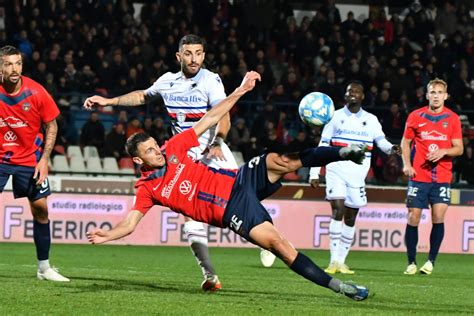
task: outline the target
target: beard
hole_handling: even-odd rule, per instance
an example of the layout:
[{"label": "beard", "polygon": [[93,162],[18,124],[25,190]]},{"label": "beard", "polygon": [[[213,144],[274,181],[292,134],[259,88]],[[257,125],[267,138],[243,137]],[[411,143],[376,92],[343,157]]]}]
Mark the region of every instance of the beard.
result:
[{"label": "beard", "polygon": [[[201,68],[201,66],[198,66],[197,70],[195,71],[191,69],[189,65],[186,65],[182,64],[182,71],[186,78],[191,78],[195,76],[199,71]],[[192,64],[193,66],[198,64]]]}]

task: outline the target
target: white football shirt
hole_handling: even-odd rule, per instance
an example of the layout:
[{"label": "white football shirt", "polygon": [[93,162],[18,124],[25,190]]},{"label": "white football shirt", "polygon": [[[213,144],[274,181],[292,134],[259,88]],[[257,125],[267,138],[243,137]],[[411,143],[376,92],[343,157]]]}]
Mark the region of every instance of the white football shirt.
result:
[{"label": "white football shirt", "polygon": [[[168,114],[172,120],[172,128],[174,135],[190,128],[210,109],[226,97],[223,84],[218,74],[212,72],[206,69],[200,69],[198,73],[192,78],[186,78],[181,71],[176,73],[168,72],[158,78],[152,86],[145,90],[145,94],[148,98],[160,94],[164,101]],[[215,125],[199,137],[200,146],[192,149],[190,153],[193,159],[198,160],[202,160],[202,153],[211,143],[215,135],[216,129]],[[236,166],[235,160],[227,148],[223,148],[226,159],[231,162],[231,166]],[[231,167],[221,164],[219,168],[231,168]]]},{"label": "white football shirt", "polygon": [[[376,116],[362,109],[356,113],[352,113],[346,106],[336,111],[330,122],[324,127],[321,137],[320,145],[345,147],[352,144],[361,145],[367,145],[369,150],[361,166],[350,161],[340,161],[331,163],[326,166],[327,172],[334,172],[347,182],[348,187],[360,187],[365,185],[365,179],[370,168],[371,151],[375,142],[386,152],[390,150],[391,144],[388,147],[381,125]],[[312,173],[317,168],[312,168]]]}]

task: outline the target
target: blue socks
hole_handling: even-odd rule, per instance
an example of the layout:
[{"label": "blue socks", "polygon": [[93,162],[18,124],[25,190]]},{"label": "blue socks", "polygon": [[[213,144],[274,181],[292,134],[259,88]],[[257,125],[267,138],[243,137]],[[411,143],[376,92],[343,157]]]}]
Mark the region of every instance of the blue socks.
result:
[{"label": "blue socks", "polygon": [[37,256],[37,260],[47,260],[49,257],[49,253],[51,242],[50,227],[50,223],[42,224],[36,221],[33,221],[33,236],[36,248]]},{"label": "blue socks", "polygon": [[439,251],[444,235],[445,230],[444,227],[444,223],[434,223],[432,227],[431,233],[430,236],[430,245],[429,260],[433,263],[435,261]]},{"label": "blue socks", "polygon": [[409,264],[414,263],[416,264],[416,250],[418,242],[418,227],[416,226],[411,226],[407,224],[406,228],[405,237],[405,241],[407,249],[408,261]]},{"label": "blue socks", "polygon": [[298,254],[292,265],[290,267],[293,271],[307,279],[319,285],[324,287],[329,288],[329,284],[332,279],[333,278],[326,273],[314,263],[306,256],[300,252]]},{"label": "blue socks", "polygon": [[[440,247],[444,236],[444,223],[436,223],[433,224],[430,236],[430,245],[429,260],[434,263],[439,252]],[[407,224],[406,228],[405,237],[405,241],[407,249],[408,261],[409,264],[416,263],[416,249],[418,241],[418,226],[411,226]]]},{"label": "blue socks", "polygon": [[320,147],[312,148],[308,148],[303,150],[299,153],[299,157],[304,167],[319,167],[324,166],[332,162],[337,161],[343,160],[339,153],[340,147],[328,147],[322,146]]}]

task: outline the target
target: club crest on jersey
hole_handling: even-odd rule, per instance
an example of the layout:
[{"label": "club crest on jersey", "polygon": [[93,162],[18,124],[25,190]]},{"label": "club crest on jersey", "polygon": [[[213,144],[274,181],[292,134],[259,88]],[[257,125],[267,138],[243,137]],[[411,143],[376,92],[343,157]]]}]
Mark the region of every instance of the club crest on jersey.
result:
[{"label": "club crest on jersey", "polygon": [[443,129],[444,128],[448,128],[448,122],[442,122]]},{"label": "club crest on jersey", "polygon": [[184,122],[186,118],[186,114],[184,113],[177,113],[176,116],[176,118],[179,123],[183,123]]},{"label": "club crest on jersey", "polygon": [[178,164],[179,162],[179,160],[173,153],[168,160],[170,162],[168,163],[174,164]]},{"label": "club crest on jersey", "polygon": [[27,101],[26,103],[23,103],[23,111],[28,112],[31,108],[31,103],[30,105]]}]

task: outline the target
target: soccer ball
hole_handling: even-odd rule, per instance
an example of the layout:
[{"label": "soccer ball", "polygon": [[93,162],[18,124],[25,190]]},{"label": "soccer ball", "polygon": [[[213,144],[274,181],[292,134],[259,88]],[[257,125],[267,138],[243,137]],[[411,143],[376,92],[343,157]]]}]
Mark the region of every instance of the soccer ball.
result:
[{"label": "soccer ball", "polygon": [[306,124],[310,126],[321,126],[327,124],[331,119],[333,115],[335,110],[333,102],[331,98],[327,95],[323,93],[319,92],[312,92],[303,97],[299,105],[299,114],[302,121]]}]

